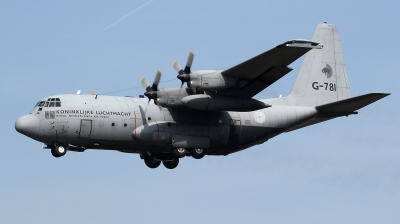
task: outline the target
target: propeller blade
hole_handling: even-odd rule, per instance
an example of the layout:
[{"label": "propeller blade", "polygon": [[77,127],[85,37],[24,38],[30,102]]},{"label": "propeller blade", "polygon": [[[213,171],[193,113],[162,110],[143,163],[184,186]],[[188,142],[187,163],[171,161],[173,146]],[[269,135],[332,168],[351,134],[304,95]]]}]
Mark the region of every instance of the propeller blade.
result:
[{"label": "propeller blade", "polygon": [[177,100],[180,101],[179,97],[180,99],[181,89],[182,91],[183,82],[181,87],[181,88],[180,88],[177,96]]},{"label": "propeller blade", "polygon": [[184,68],[184,73],[186,74],[190,74],[190,69],[192,65],[194,57],[194,53],[191,51],[189,54],[185,69]]},{"label": "propeller blade", "polygon": [[143,76],[140,81],[141,81],[142,85],[146,88],[150,85],[149,84],[145,78],[144,76]]},{"label": "propeller blade", "polygon": [[175,60],[173,63],[173,66],[176,71],[180,74],[184,74],[183,70],[182,69],[182,68],[179,63]]},{"label": "propeller blade", "polygon": [[151,91],[150,85],[149,84],[145,78],[144,75],[141,79],[141,82],[142,84],[145,88],[147,92],[150,91]]},{"label": "propeller blade", "polygon": [[192,85],[190,86],[193,92],[193,94],[196,94],[196,88],[192,87],[194,86]]},{"label": "propeller blade", "polygon": [[[144,113],[145,117],[146,115],[147,109],[149,105],[151,99],[149,97],[148,105],[147,103]],[[145,120],[146,120],[146,119],[145,118]]]},{"label": "propeller blade", "polygon": [[156,91],[157,91],[157,88],[161,78],[162,72],[159,70],[158,70],[152,86],[151,89],[151,90]]}]

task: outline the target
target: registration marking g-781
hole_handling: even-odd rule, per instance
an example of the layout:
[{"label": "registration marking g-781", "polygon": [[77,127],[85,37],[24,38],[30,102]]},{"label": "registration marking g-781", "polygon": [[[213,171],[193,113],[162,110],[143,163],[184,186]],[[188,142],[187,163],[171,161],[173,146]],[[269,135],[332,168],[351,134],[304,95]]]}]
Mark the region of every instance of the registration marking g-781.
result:
[{"label": "registration marking g-781", "polygon": [[319,90],[320,88],[324,90],[332,91],[336,91],[336,84],[334,83],[326,83],[320,84],[317,82],[313,82],[312,84],[312,88],[316,90]]}]

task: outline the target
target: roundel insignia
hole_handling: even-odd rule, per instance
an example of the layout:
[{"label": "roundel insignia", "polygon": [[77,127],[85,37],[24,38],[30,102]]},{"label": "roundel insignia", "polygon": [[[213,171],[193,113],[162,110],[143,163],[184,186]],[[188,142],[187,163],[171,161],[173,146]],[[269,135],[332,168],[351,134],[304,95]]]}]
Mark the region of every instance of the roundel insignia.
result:
[{"label": "roundel insignia", "polygon": [[332,76],[332,69],[330,65],[328,64],[325,65],[327,66],[322,69],[322,73],[324,73],[328,79],[329,78]]},{"label": "roundel insignia", "polygon": [[265,120],[265,115],[261,112],[258,111],[254,113],[254,118],[257,123],[263,123]]}]

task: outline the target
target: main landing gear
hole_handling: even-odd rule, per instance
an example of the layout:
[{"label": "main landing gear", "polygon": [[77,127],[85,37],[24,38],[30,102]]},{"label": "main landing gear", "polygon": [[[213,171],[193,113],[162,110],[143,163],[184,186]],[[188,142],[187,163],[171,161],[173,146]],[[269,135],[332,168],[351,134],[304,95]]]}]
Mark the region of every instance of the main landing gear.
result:
[{"label": "main landing gear", "polygon": [[179,163],[179,158],[175,158],[173,157],[169,160],[164,160],[163,163],[164,166],[169,169],[173,169],[177,167]]},{"label": "main landing gear", "polygon": [[165,167],[169,169],[173,169],[177,167],[179,163],[179,158],[174,157],[169,155],[170,156],[159,155],[161,156],[150,156],[146,154],[145,154],[143,159],[145,163],[148,167],[153,169],[158,167],[161,163],[162,162]]},{"label": "main landing gear", "polygon": [[179,163],[179,159],[190,155],[194,158],[196,159],[200,159],[204,157],[206,153],[206,149],[196,148],[173,148],[170,154],[158,154],[150,155],[146,153],[141,154],[141,158],[144,159],[145,164],[150,168],[154,169],[158,167],[161,163],[162,162],[165,167],[169,169],[173,169],[177,167]]},{"label": "main landing gear", "polygon": [[192,157],[196,159],[200,159],[204,157],[205,155],[205,150],[200,148],[191,148],[193,149],[189,149],[190,154]]}]

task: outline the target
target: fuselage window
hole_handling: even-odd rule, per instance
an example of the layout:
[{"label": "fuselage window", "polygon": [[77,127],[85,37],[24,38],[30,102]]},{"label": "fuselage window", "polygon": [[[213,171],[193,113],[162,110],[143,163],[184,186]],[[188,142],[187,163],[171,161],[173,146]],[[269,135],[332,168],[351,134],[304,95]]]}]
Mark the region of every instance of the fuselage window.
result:
[{"label": "fuselage window", "polygon": [[49,105],[49,107],[55,107],[55,102],[50,102]]},{"label": "fuselage window", "polygon": [[45,119],[55,119],[55,112],[53,111],[45,111]]},{"label": "fuselage window", "polygon": [[61,102],[56,101],[56,103],[55,101],[56,107],[61,107]]}]

